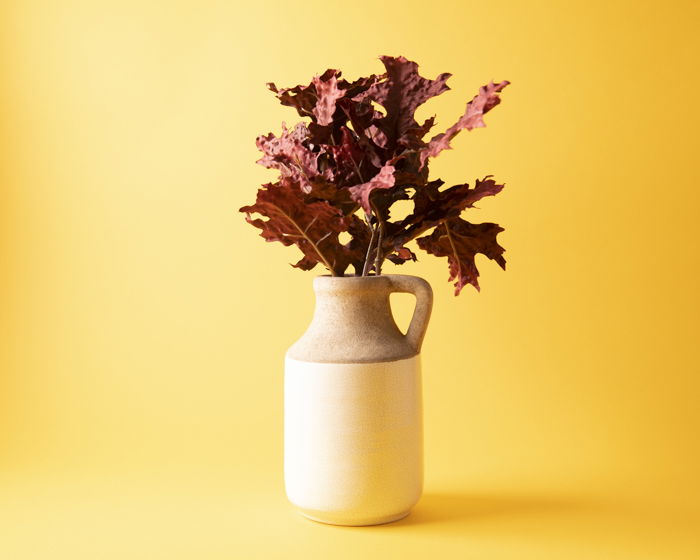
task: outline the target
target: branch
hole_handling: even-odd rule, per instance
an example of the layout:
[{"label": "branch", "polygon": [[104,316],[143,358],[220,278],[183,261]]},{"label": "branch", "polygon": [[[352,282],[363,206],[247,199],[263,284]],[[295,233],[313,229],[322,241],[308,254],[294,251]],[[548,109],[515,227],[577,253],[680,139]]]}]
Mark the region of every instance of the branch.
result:
[{"label": "branch", "polygon": [[384,228],[384,223],[381,219],[380,215],[375,205],[371,204],[374,213],[377,219],[377,227],[379,234],[377,245],[377,251],[375,263],[375,275],[381,275],[381,269],[383,258],[383,253],[382,248]]},{"label": "branch", "polygon": [[[371,262],[370,257],[371,251],[375,237],[376,229],[371,227],[370,224],[371,236],[370,241],[368,245],[367,251],[363,268],[362,273],[363,277],[368,275],[370,267]],[[369,225],[369,217],[366,216],[367,221]]]}]

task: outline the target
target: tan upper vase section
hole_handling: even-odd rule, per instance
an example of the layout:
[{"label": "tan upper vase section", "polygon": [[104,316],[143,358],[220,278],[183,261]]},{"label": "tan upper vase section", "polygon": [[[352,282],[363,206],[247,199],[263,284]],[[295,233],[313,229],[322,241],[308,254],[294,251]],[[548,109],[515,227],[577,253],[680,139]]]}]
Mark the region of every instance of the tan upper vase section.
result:
[{"label": "tan upper vase section", "polygon": [[[337,363],[360,363],[393,361],[412,357],[418,354],[426,331],[432,307],[432,289],[426,281],[418,277],[402,275],[382,275],[365,277],[338,277],[324,276],[316,277],[313,284],[316,296],[316,306],[312,321],[306,332],[287,352],[288,358],[312,362]],[[413,293],[416,297],[416,307],[408,330],[405,336],[397,326],[391,311],[389,295],[395,292]]]}]

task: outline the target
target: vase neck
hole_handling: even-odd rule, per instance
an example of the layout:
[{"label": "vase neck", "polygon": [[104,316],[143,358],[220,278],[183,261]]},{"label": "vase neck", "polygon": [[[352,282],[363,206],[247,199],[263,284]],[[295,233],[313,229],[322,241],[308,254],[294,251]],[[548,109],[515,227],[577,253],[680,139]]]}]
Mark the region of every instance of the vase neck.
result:
[{"label": "vase neck", "polygon": [[416,352],[396,325],[390,306],[391,281],[386,276],[373,277],[318,277],[313,281],[316,298],[316,306],[311,324],[302,338],[289,349],[288,356],[294,359],[316,362],[329,362],[346,363],[391,361],[414,356]]}]

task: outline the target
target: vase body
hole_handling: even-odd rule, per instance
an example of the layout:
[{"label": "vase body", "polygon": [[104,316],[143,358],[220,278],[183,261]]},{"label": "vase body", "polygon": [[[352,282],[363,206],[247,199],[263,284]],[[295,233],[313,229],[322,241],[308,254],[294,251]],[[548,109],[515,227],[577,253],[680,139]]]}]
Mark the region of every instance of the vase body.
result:
[{"label": "vase body", "polygon": [[[426,281],[412,276],[385,275],[374,277],[317,277],[314,281],[316,307],[313,319],[307,331],[288,351],[285,360],[285,485],[288,498],[304,515],[317,521],[341,525],[372,525],[393,521],[406,516],[421,496],[423,481],[423,447],[420,349],[432,307],[432,292]],[[397,328],[390,308],[389,295],[393,292],[410,292],[416,295],[416,309],[406,335]]]}]

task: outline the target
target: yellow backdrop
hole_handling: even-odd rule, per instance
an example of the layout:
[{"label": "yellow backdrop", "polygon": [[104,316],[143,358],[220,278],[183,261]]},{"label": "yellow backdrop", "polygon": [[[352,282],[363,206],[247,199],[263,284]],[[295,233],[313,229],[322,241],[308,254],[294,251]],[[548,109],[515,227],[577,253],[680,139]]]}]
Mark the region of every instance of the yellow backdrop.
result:
[{"label": "yellow backdrop", "polygon": [[[0,558],[15,559],[424,558],[545,559],[696,558],[699,490],[698,226],[698,3],[668,1],[508,2],[328,1],[283,2],[16,0],[0,7],[1,346],[0,373]],[[313,307],[312,274],[290,268],[296,249],[266,244],[236,210],[254,199],[256,187],[275,176],[256,164],[255,137],[297,120],[264,86],[267,81],[293,86],[332,66],[351,78],[382,70],[380,54],[403,55],[420,63],[424,76],[453,72],[450,91],[420,109],[446,127],[462,113],[465,102],[489,79],[512,81],[484,128],[463,134],[434,163],[433,174],[455,184],[492,173],[507,186],[501,195],[484,201],[470,218],[503,224],[508,271],[480,259],[482,289],[453,297],[445,262],[428,256],[395,272],[424,276],[434,286],[436,306],[423,353],[426,445],[426,494],[412,516],[386,528],[348,529],[318,525],[300,518],[285,501],[282,480],[282,362],[285,349],[306,329]],[[412,305],[409,297],[395,300],[399,320],[406,322]]]}]

